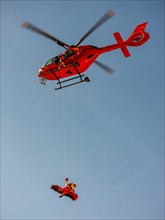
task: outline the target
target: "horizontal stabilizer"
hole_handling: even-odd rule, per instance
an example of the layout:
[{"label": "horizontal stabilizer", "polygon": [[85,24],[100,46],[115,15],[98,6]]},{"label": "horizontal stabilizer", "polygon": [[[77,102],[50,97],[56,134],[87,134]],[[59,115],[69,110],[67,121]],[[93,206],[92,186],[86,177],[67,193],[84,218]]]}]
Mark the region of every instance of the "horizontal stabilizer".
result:
[{"label": "horizontal stabilizer", "polygon": [[125,57],[129,57],[130,55],[130,54],[127,48],[125,43],[122,38],[119,32],[117,32],[113,33],[113,34],[117,42],[120,46],[120,48],[122,51]]},{"label": "horizontal stabilizer", "polygon": [[130,53],[125,45],[121,47],[121,49],[125,57],[129,57],[130,55]]}]

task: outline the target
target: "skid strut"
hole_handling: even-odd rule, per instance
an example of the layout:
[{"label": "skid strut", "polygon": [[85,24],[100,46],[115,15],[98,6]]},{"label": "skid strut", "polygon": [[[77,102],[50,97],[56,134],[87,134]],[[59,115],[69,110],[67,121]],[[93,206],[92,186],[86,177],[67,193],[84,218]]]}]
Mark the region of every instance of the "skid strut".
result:
[{"label": "skid strut", "polygon": [[[57,84],[60,86],[57,88],[54,89],[57,90],[68,87],[74,85],[84,82],[90,82],[89,78],[87,77],[83,78],[85,79],[81,78],[86,75],[83,74],[83,75],[80,74],[76,66],[74,66],[74,67],[77,72],[79,76],[78,76],[68,79],[61,81],[60,82],[59,77],[58,79],[56,75],[56,77],[58,81]],[[79,77],[80,81],[72,83],[62,86],[63,83],[74,80],[74,79],[78,79]]]}]

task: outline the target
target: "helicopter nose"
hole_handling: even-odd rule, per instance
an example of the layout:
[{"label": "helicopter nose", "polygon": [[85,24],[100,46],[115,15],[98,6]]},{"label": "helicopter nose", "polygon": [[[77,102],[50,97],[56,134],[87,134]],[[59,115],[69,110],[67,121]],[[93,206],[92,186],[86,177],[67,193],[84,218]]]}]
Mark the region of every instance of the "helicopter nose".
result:
[{"label": "helicopter nose", "polygon": [[40,70],[39,69],[38,77],[42,77],[43,75],[42,71]]},{"label": "helicopter nose", "polygon": [[38,77],[42,77],[42,75],[40,71],[38,74]]}]

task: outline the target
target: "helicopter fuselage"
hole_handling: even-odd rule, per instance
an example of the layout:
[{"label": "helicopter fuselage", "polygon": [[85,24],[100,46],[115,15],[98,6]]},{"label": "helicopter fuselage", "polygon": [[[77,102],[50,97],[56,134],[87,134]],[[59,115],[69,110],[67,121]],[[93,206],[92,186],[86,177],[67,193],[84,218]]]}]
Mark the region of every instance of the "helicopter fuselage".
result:
[{"label": "helicopter fuselage", "polygon": [[[97,58],[99,55],[105,52],[103,48],[98,48],[90,45],[86,45],[84,46],[80,46],[76,48],[71,51],[66,51],[65,53],[50,59],[44,66],[40,68],[39,72],[38,77],[47,79],[48,80],[56,80],[67,77],[72,76],[79,73],[80,74],[86,71],[92,64]],[[114,48],[112,46],[111,50]]]}]

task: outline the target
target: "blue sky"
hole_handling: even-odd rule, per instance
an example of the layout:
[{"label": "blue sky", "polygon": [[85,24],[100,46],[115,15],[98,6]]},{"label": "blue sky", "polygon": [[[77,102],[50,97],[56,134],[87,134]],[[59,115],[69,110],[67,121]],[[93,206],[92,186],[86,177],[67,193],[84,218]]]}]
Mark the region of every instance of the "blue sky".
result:
[{"label": "blue sky", "polygon": [[[141,219],[164,219],[164,57],[164,1],[1,1],[1,219]],[[129,48],[132,57],[125,58],[119,49],[98,57],[98,60],[115,69],[115,74],[110,76],[93,64],[85,74],[91,79],[91,83],[85,83],[55,92],[56,82],[48,82],[45,87],[40,84],[37,77],[38,69],[50,58],[57,55],[64,50],[52,41],[22,28],[21,25],[24,21],[28,21],[38,26],[70,45],[75,44],[109,8],[115,11],[116,15],[85,40],[82,44],[90,44],[99,47],[115,43],[113,33],[119,31],[125,40],[138,24],[148,21],[147,31],[151,30],[151,39],[145,44],[136,48]],[[64,139],[66,139],[67,173],[69,179],[77,184],[78,201],[74,202],[67,198],[59,199],[57,194],[52,200],[45,204],[55,193],[49,189],[52,184],[63,185],[66,176],[65,163]]]}]

